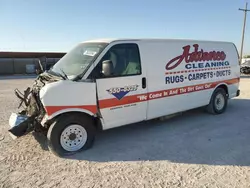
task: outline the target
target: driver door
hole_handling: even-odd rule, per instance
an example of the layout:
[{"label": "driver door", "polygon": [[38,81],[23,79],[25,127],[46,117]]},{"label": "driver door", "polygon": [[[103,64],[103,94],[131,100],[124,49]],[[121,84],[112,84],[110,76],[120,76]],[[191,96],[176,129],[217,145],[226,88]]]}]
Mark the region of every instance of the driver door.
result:
[{"label": "driver door", "polygon": [[113,64],[114,68],[114,74],[110,77],[107,78],[100,76],[96,79],[97,89],[98,105],[99,103],[100,112],[104,122],[103,128],[107,129],[141,121],[146,120],[147,104],[147,100],[141,96],[147,94],[146,80],[145,71],[141,63],[138,45],[134,43],[127,44],[117,44],[111,47],[103,57],[96,67],[99,72],[103,61],[107,60],[111,60]]}]

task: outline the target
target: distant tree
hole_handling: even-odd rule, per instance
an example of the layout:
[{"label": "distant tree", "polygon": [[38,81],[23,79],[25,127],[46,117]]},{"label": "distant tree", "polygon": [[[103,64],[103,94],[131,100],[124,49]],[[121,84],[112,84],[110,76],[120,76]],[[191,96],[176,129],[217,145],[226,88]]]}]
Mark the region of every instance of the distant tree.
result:
[{"label": "distant tree", "polygon": [[246,55],[244,56],[242,57],[244,58],[250,58],[250,55]]}]

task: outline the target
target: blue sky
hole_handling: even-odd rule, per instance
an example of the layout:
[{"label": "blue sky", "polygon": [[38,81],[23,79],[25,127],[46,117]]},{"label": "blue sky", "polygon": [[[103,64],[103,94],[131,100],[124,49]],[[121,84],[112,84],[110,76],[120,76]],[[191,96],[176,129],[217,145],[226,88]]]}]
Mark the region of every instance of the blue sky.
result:
[{"label": "blue sky", "polygon": [[[243,20],[243,12],[238,10],[238,8],[244,8],[246,0],[87,0],[0,0],[0,51],[67,51],[79,42],[90,39],[103,38],[179,38],[232,41],[240,48]],[[245,47],[244,54],[250,54],[250,11],[248,16],[245,39]]]}]

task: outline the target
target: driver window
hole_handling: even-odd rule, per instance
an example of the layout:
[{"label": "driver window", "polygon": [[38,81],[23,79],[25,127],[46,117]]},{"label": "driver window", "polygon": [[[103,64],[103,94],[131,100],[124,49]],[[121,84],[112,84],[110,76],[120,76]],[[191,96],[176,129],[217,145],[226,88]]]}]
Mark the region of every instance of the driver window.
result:
[{"label": "driver window", "polygon": [[108,52],[106,53],[93,71],[91,75],[92,78],[101,78],[102,66],[102,62],[106,60],[111,60],[113,64],[114,68],[114,70],[113,77],[126,76],[138,75],[141,74],[141,64],[140,60],[139,51],[137,44],[117,44],[110,48]]}]

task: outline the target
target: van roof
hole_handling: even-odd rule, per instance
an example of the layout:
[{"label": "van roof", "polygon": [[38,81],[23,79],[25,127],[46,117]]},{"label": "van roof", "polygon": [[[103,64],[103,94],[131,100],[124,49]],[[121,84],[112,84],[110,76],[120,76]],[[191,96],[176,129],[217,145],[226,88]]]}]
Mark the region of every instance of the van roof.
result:
[{"label": "van roof", "polygon": [[99,39],[84,41],[82,43],[92,42],[105,43],[110,43],[120,41],[141,41],[154,42],[159,41],[157,42],[162,41],[179,41],[196,42],[207,42],[224,43],[231,43],[233,42],[221,41],[217,41],[201,40],[185,39],[168,39],[164,38],[166,39],[160,38],[118,38],[116,39],[108,38],[106,39]]}]

